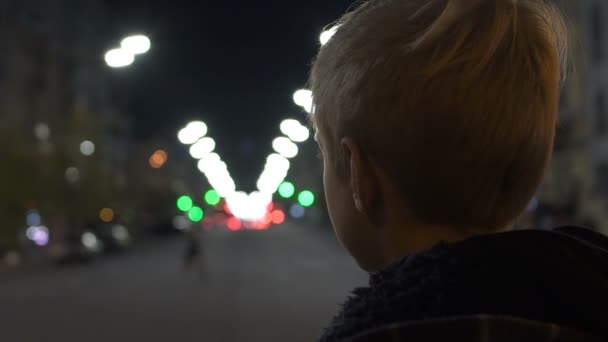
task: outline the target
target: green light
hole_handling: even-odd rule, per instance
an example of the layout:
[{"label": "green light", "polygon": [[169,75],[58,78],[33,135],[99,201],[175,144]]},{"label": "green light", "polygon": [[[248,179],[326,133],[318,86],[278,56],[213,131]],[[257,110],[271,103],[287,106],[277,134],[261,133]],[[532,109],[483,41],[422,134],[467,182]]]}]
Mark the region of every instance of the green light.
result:
[{"label": "green light", "polygon": [[295,193],[295,187],[293,183],[289,182],[283,182],[279,187],[278,192],[280,196],[287,199],[293,197]]},{"label": "green light", "polygon": [[205,202],[208,204],[212,206],[214,206],[220,203],[221,199],[220,195],[214,190],[209,190],[205,195]]},{"label": "green light", "polygon": [[315,196],[312,191],[305,190],[300,193],[298,197],[298,201],[301,206],[306,207],[311,207],[315,202]]},{"label": "green light", "polygon": [[198,207],[192,207],[188,212],[188,216],[192,222],[199,222],[203,220],[204,216],[204,212],[202,208]]},{"label": "green light", "polygon": [[181,196],[177,201],[177,205],[178,209],[184,212],[186,212],[190,210],[193,206],[193,200],[190,196],[184,195],[185,196]]}]

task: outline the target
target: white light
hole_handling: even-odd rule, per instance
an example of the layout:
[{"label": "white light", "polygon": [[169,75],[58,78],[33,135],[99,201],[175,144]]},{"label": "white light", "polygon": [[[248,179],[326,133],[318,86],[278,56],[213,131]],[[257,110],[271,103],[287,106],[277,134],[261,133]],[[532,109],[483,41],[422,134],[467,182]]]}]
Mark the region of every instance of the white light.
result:
[{"label": "white light", "polygon": [[274,153],[267,158],[267,164],[266,168],[287,170],[290,168],[290,163],[288,159],[278,154]]},{"label": "white light", "polygon": [[120,68],[129,66],[133,63],[135,59],[133,54],[128,51],[121,49],[114,49],[107,52],[105,56],[105,61],[108,66],[114,68]]},{"label": "white light", "polygon": [[222,176],[229,175],[226,164],[222,161],[208,162],[209,163],[199,161],[199,165],[198,166],[200,171],[206,174],[210,178]]},{"label": "white light", "polygon": [[92,142],[88,140],[84,141],[80,144],[80,151],[83,155],[88,156],[92,156],[95,152],[95,144]]},{"label": "white light", "polygon": [[143,54],[149,51],[151,47],[151,43],[149,38],[143,35],[137,35],[124,38],[121,43],[121,48],[126,51],[134,55]]},{"label": "white light", "polygon": [[304,89],[300,89],[294,93],[293,98],[294,102],[299,106],[305,109],[308,113],[312,113],[313,105],[313,98],[312,91]]},{"label": "white light", "polygon": [[291,119],[287,119],[289,120],[284,120],[281,124],[280,128],[282,133],[289,137],[293,142],[304,142],[310,138],[310,132],[308,128],[300,123],[299,121]]},{"label": "white light", "polygon": [[283,182],[287,175],[290,167],[290,162],[283,156],[277,154],[273,154],[268,157],[267,162],[261,175],[257,183],[258,190],[263,193],[274,194],[282,182]]},{"label": "white light", "polygon": [[178,137],[179,141],[183,144],[188,145],[192,144],[198,141],[200,139],[200,135],[195,132],[191,131],[186,128],[184,128],[178,133]]},{"label": "white light", "polygon": [[42,141],[46,141],[49,140],[51,134],[50,129],[48,125],[44,123],[37,123],[34,130],[36,138]]},{"label": "white light", "polygon": [[201,172],[205,173],[209,170],[215,169],[213,168],[222,162],[220,156],[216,153],[209,153],[199,160],[198,164],[198,168]]},{"label": "white light", "polygon": [[234,193],[236,192],[236,186],[233,180],[228,178],[224,178],[226,179],[219,179],[214,181],[210,181],[210,183],[217,192],[219,196],[225,198],[230,196]]},{"label": "white light", "polygon": [[123,242],[127,242],[130,240],[130,236],[129,232],[127,228],[121,225],[116,225],[112,227],[112,234],[118,241]]},{"label": "white light", "polygon": [[285,176],[277,178],[267,178],[261,179],[259,180],[257,185],[260,192],[274,194],[278,189],[281,183],[283,183]]},{"label": "white light", "polygon": [[209,153],[209,154],[200,159],[199,165],[201,165],[201,163],[210,164],[218,164],[222,162],[222,159],[221,159],[219,154],[215,153]]},{"label": "white light", "polygon": [[81,241],[82,245],[91,250],[97,250],[99,246],[99,242],[97,238],[93,233],[89,232],[85,232],[81,237]]},{"label": "white light", "polygon": [[182,144],[190,145],[195,143],[205,136],[208,132],[208,128],[206,124],[199,121],[195,121],[190,123],[178,133],[178,138]]},{"label": "white light", "polygon": [[294,158],[298,153],[298,147],[292,141],[287,138],[283,137],[279,137],[273,141],[273,147],[275,151],[281,155],[286,158]]},{"label": "white light", "polygon": [[44,226],[30,226],[26,231],[26,237],[37,245],[40,246],[46,246],[49,242],[49,229]]},{"label": "white light", "polygon": [[281,123],[280,128],[281,132],[285,134],[285,135],[289,135],[290,134],[296,130],[301,126],[300,122],[294,119],[286,119]]},{"label": "white light", "polygon": [[297,142],[303,142],[307,141],[310,137],[310,131],[307,127],[303,127],[292,133],[289,137],[292,141]]},{"label": "white light", "polygon": [[337,31],[339,27],[339,25],[336,25],[322,32],[320,36],[320,42],[322,46],[327,44],[332,37],[334,36]]},{"label": "white light", "polygon": [[226,198],[227,203],[234,216],[245,221],[257,221],[262,219],[268,214],[268,206],[272,200],[272,195],[259,192],[255,192],[248,195],[243,192],[235,192]]},{"label": "white light", "polygon": [[196,132],[201,135],[201,137],[205,136],[206,135],[208,131],[208,127],[204,122],[198,121],[194,121],[189,123],[186,127],[188,129]]},{"label": "white light", "polygon": [[74,167],[71,167],[67,169],[65,173],[65,177],[68,182],[73,184],[79,181],[80,177],[80,173],[78,169]]},{"label": "white light", "polygon": [[177,230],[184,231],[189,229],[190,227],[190,220],[184,216],[178,216],[173,219],[173,225]]},{"label": "white light", "polygon": [[216,145],[215,141],[211,138],[207,138],[200,139],[200,140],[191,146],[190,150],[190,154],[193,158],[197,159],[201,159],[215,150]]}]

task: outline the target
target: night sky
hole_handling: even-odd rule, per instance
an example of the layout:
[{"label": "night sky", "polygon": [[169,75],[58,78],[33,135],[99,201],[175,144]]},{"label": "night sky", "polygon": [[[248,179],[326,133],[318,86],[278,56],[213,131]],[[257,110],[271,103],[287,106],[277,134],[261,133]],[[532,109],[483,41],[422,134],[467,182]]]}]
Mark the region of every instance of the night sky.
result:
[{"label": "night sky", "polygon": [[250,163],[255,170],[262,169],[264,156],[271,152],[271,140],[279,134],[278,126],[281,120],[288,117],[305,119],[305,115],[292,101],[292,92],[306,85],[310,65],[319,46],[318,37],[323,28],[341,16],[351,6],[352,0],[318,0],[296,1],[275,0],[257,1],[165,1],[107,0],[108,8],[116,34],[141,32],[150,36],[153,46],[152,50],[127,70],[117,71],[115,77],[120,84],[121,97],[134,121],[136,139],[144,139],[158,136],[173,138],[179,127],[191,119],[200,119],[208,123],[211,135],[218,142],[218,150],[228,162],[239,162],[241,167]]}]

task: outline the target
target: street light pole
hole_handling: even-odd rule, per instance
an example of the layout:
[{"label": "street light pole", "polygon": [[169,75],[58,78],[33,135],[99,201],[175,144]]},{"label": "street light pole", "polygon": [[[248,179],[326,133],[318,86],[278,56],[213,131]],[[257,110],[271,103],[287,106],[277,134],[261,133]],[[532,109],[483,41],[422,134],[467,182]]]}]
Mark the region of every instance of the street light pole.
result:
[{"label": "street light pole", "polygon": [[151,48],[151,41],[146,35],[135,35],[124,38],[121,42],[119,48],[109,50],[105,55],[105,61],[108,66],[112,68],[122,68],[127,67],[133,64],[137,55],[142,55],[148,52]]}]

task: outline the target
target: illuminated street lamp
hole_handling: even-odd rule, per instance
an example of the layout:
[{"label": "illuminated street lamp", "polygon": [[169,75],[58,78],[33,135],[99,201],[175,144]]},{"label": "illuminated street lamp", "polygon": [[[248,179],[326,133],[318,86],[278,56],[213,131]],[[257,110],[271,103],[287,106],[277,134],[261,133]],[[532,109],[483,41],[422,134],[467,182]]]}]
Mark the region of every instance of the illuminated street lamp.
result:
[{"label": "illuminated street lamp", "polygon": [[120,48],[116,48],[109,51],[105,54],[105,61],[108,66],[112,68],[122,68],[130,66],[135,60],[135,56],[147,53],[151,47],[150,39],[144,35],[133,35],[125,38],[121,41]]},{"label": "illuminated street lamp", "polygon": [[112,68],[123,68],[129,66],[134,62],[135,58],[133,54],[125,50],[121,49],[114,49],[107,52],[105,56],[105,61],[108,66]]},{"label": "illuminated street lamp", "polygon": [[147,36],[143,35],[133,35],[135,36],[130,36],[122,40],[121,45],[121,49],[130,53],[134,55],[138,55],[147,53],[151,47],[151,41]]},{"label": "illuminated street lamp", "polygon": [[339,24],[328,29],[323,31],[320,36],[320,42],[322,46],[327,44],[332,37],[334,36],[337,31],[339,27]]},{"label": "illuminated street lamp", "polygon": [[312,113],[313,105],[313,98],[312,91],[305,89],[300,89],[295,92],[293,96],[294,103],[301,107],[309,113]]}]

